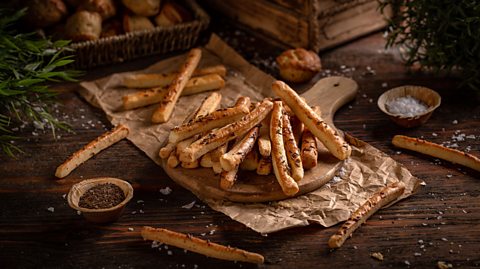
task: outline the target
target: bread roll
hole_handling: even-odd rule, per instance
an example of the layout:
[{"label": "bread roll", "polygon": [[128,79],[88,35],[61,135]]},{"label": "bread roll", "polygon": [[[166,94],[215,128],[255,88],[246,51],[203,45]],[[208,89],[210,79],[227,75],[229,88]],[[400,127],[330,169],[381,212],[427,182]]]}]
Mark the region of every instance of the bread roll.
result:
[{"label": "bread roll", "polygon": [[108,37],[115,36],[123,34],[123,29],[122,22],[119,20],[115,19],[111,19],[103,23],[102,28],[101,37]]},{"label": "bread roll", "polygon": [[189,12],[181,6],[177,4],[170,2],[166,2],[168,3],[165,3],[159,15],[155,17],[155,21],[158,26],[169,26],[184,22],[191,20],[191,16]]},{"label": "bread roll", "polygon": [[102,30],[102,19],[99,13],[95,12],[85,11],[76,11],[67,21],[65,28],[67,38],[71,39],[73,41],[82,41],[95,40],[99,38]]},{"label": "bread roll", "polygon": [[82,4],[78,7],[78,11],[83,10],[85,10],[93,12],[98,12],[102,18],[102,20],[105,20],[114,16],[115,16],[116,12],[116,8],[115,4],[113,0],[86,0],[82,2]]},{"label": "bread roll", "polygon": [[306,50],[302,48],[298,48],[294,49],[291,49],[284,52],[276,58],[277,63],[279,67],[280,75],[284,80],[296,83],[300,83],[308,81],[319,72],[321,68],[321,64],[319,56],[315,52]]},{"label": "bread roll", "polygon": [[135,14],[137,15],[144,16],[153,16],[158,14],[160,9],[161,0],[122,0],[122,3],[130,10]]},{"label": "bread roll", "polygon": [[67,8],[62,0],[31,0],[28,5],[28,14],[26,17],[27,22],[33,27],[38,28],[42,28],[50,26],[55,24],[61,21],[67,14]]},{"label": "bread roll", "polygon": [[146,17],[145,16],[131,15],[124,15],[123,22],[124,31],[127,32],[132,32],[146,30],[150,30],[154,28],[154,26],[150,20]]}]

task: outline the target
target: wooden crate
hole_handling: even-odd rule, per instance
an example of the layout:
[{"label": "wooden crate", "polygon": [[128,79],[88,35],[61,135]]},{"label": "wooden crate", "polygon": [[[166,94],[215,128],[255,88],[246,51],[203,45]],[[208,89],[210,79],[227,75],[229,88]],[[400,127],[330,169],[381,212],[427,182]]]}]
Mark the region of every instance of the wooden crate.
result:
[{"label": "wooden crate", "polygon": [[377,0],[245,0],[239,1],[205,0],[209,7],[223,14],[229,18],[263,35],[289,47],[301,47],[308,48],[317,52],[341,44],[358,37],[380,29],[386,26],[385,16],[380,13]]}]

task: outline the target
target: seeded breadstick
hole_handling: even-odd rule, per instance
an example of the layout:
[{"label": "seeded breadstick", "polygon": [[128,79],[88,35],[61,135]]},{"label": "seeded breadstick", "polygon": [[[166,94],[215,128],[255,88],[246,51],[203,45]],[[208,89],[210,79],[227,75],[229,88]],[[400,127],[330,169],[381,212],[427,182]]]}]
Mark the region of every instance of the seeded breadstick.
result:
[{"label": "seeded breadstick", "polygon": [[329,240],[328,244],[330,248],[337,248],[341,247],[347,238],[351,236],[354,231],[362,224],[372,215],[376,212],[382,207],[401,196],[405,189],[405,185],[401,182],[396,182],[388,185],[377,192],[371,197],[353,213],[350,217],[340,228]]},{"label": "seeded breadstick", "polygon": [[282,120],[282,127],[284,143],[286,154],[287,159],[289,164],[292,178],[297,182],[304,178],[304,171],[300,155],[300,151],[297,145],[292,129],[289,118],[291,117],[284,113]]},{"label": "seeded breadstick", "polygon": [[341,160],[344,160],[350,156],[351,152],[351,148],[337,132],[331,127],[318,115],[310,107],[298,94],[282,81],[277,81],[272,84],[272,89],[275,93],[278,96],[292,109],[295,114],[305,125],[325,146],[335,157]]},{"label": "seeded breadstick", "polygon": [[160,103],[159,107],[155,110],[152,116],[152,123],[163,123],[168,121],[171,116],[175,106],[184,88],[191,76],[193,72],[196,68],[200,60],[201,56],[201,50],[196,48],[190,51],[187,57],[185,64],[181,67],[179,72],[175,78],[169,86],[167,92]]},{"label": "seeded breadstick", "polygon": [[98,137],[73,154],[63,163],[57,167],[56,171],[55,176],[59,178],[64,178],[69,174],[76,168],[89,159],[94,156],[101,151],[109,147],[122,139],[127,137],[129,130],[126,126],[120,124],[110,131],[107,132]]},{"label": "seeded breadstick", "polygon": [[274,173],[280,186],[281,186],[283,193],[289,196],[295,195],[299,190],[298,186],[294,179],[290,176],[288,171],[289,169],[288,163],[284,146],[283,133],[282,126],[283,106],[281,101],[275,101],[274,104],[270,125],[270,135],[272,143],[272,161]]}]

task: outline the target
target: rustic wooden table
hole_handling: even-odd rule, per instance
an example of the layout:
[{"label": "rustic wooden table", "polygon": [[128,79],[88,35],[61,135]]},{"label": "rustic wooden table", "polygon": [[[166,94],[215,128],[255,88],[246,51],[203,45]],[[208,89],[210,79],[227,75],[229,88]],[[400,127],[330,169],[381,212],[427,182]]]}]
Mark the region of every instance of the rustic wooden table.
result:
[{"label": "rustic wooden table", "polygon": [[[139,231],[143,225],[162,227],[199,236],[212,241],[260,253],[266,257],[266,264],[259,267],[280,268],[407,268],[435,268],[438,261],[445,261],[457,268],[480,267],[480,173],[462,167],[410,152],[394,149],[390,142],[393,134],[404,134],[440,142],[456,143],[459,148],[480,156],[480,106],[474,94],[468,90],[455,88],[458,81],[448,78],[437,78],[430,74],[410,73],[401,63],[395,50],[383,51],[384,41],[380,32],[335,49],[321,54],[324,68],[322,75],[341,74],[354,78],[361,86],[356,100],[340,110],[335,119],[336,126],[388,153],[426,183],[415,195],[387,209],[379,211],[349,239],[342,248],[331,252],[327,247],[327,240],[338,227],[324,228],[318,225],[292,229],[263,236],[209,208],[188,191],[175,184],[158,166],[128,141],[122,141],[88,161],[65,179],[57,180],[54,176],[55,167],[74,151],[111,127],[103,112],[89,105],[74,92],[75,85],[66,85],[60,97],[61,106],[55,109],[56,115],[71,124],[75,133],[58,132],[56,141],[49,131],[37,130],[27,125],[19,131],[29,139],[16,143],[27,152],[16,160],[2,157],[0,167],[0,268],[222,268],[257,267],[250,264],[226,262],[183,251],[174,247],[154,249],[140,238]],[[67,205],[65,195],[73,184],[83,179],[102,176],[117,177],[130,181],[135,189],[135,195],[120,220],[108,225],[89,224]],[[424,85],[437,90],[444,98],[441,106],[426,125],[410,130],[401,129],[388,120],[375,105],[378,97],[385,89],[406,84]],[[221,27],[217,32],[252,63],[276,76],[273,59],[282,49],[266,44],[236,28]],[[85,79],[92,79],[116,72],[143,68],[162,58],[151,57],[133,62],[90,70]],[[383,262],[370,257],[371,252],[382,252],[385,258]],[[158,191],[168,187],[174,190],[168,196]],[[192,209],[181,208],[193,201],[197,202]]]}]

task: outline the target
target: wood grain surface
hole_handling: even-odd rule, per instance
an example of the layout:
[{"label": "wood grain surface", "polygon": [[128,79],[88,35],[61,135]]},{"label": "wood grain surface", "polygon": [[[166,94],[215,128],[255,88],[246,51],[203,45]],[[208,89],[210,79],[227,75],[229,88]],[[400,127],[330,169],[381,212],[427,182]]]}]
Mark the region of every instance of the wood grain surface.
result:
[{"label": "wood grain surface", "polygon": [[[382,209],[354,233],[341,249],[330,251],[327,247],[327,240],[339,227],[323,228],[318,225],[291,229],[265,236],[256,233],[199,202],[193,194],[176,184],[156,165],[140,151],[127,141],[122,141],[95,156],[63,180],[55,180],[54,175],[56,166],[77,149],[110,128],[104,114],[86,103],[74,91],[75,85],[61,86],[60,106],[53,109],[57,116],[71,124],[75,133],[58,132],[56,140],[48,131],[35,130],[31,125],[18,131],[28,139],[14,142],[26,151],[16,159],[0,158],[0,268],[253,268],[257,265],[220,261],[171,247],[155,249],[141,239],[139,232],[143,225],[166,228],[195,235],[205,239],[264,254],[267,268],[391,268],[436,268],[437,261],[445,261],[452,264],[454,268],[478,268],[480,264],[480,173],[418,154],[393,148],[390,142],[394,134],[401,134],[423,138],[440,143],[448,141],[458,144],[460,150],[470,149],[470,153],[480,156],[480,109],[478,97],[467,89],[457,89],[458,80],[405,69],[395,50],[383,51],[385,43],[380,32],[345,46],[321,54],[324,69],[318,78],[331,74],[353,77],[359,84],[360,90],[355,100],[339,110],[334,119],[337,127],[392,155],[394,159],[404,164],[413,174],[427,183],[417,194],[386,209]],[[118,177],[132,182],[136,194],[119,221],[108,225],[96,225],[88,223],[68,206],[64,196],[72,185],[82,179],[101,176]],[[386,89],[406,84],[421,85],[437,90],[442,96],[442,104],[425,125],[414,129],[402,129],[394,125],[376,106],[376,99]],[[252,63],[277,77],[273,60],[282,50],[221,21],[213,21],[214,30]],[[161,57],[152,57],[119,65],[89,70],[86,79],[92,79],[116,72],[139,69],[158,61]],[[475,139],[467,138],[463,141],[451,141],[460,134],[475,135]],[[370,257],[372,252],[381,252],[385,259],[381,262]],[[173,190],[168,196],[159,192],[167,187]],[[185,206],[195,201],[195,205],[189,209]]]},{"label": "wood grain surface", "polygon": [[[221,189],[219,183],[220,179],[220,175],[215,175],[211,168],[188,169],[179,167],[174,168],[167,166],[167,160],[163,159],[162,164],[166,173],[172,180],[196,194],[200,197],[233,201],[236,202],[265,202],[282,200],[290,197],[284,194],[273,172],[269,176],[262,175],[258,175],[254,172],[248,171],[240,171],[237,182],[228,190]],[[318,106],[322,107],[323,119],[333,126],[333,116],[338,109],[349,102],[353,100],[358,90],[358,84],[353,80],[348,78],[336,76],[319,79],[312,87],[305,91],[302,95],[311,106]],[[317,189],[324,185],[333,178],[336,172],[341,166],[344,163],[332,156],[325,147],[321,147],[319,151],[320,158],[316,167],[305,171],[305,177],[298,183],[299,189],[298,193],[292,197],[295,197],[307,193]]]}]

